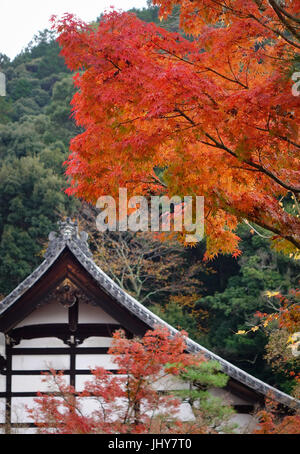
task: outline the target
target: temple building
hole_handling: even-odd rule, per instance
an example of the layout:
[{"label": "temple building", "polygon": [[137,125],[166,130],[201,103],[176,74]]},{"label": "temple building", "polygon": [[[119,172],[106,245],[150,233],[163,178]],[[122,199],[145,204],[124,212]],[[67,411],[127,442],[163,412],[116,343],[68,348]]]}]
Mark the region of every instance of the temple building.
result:
[{"label": "temple building", "polygon": [[[49,391],[41,373],[50,369],[63,370],[66,380],[79,391],[90,377],[90,370],[94,367],[103,367],[110,370],[117,369],[107,353],[113,333],[116,329],[122,328],[128,336],[143,336],[145,332],[158,324],[167,326],[171,334],[178,331],[158,317],[122,289],[95,264],[87,243],[88,235],[84,232],[79,232],[76,223],[69,220],[60,223],[59,233],[49,233],[49,245],[42,263],[0,303],[0,433],[32,433],[36,430],[24,406],[33,406],[37,391]],[[236,411],[235,420],[242,429],[255,423],[250,413],[264,404],[266,396],[270,395],[283,406],[292,408],[299,405],[299,401],[252,376],[190,339],[187,339],[187,350],[192,353],[203,353],[206,358],[216,360],[220,363],[223,371],[230,377],[226,388],[211,391],[223,396],[233,405]]]}]

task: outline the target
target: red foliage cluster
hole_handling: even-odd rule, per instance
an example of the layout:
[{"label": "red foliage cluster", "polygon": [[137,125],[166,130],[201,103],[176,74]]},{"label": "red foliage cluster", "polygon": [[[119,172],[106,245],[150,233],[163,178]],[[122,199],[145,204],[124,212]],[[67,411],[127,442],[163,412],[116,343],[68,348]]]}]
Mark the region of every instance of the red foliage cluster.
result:
[{"label": "red foliage cluster", "polygon": [[[37,405],[32,409],[28,409],[31,417],[42,433],[58,433],[62,434],[79,433],[145,433],[153,431],[159,432],[178,433],[184,429],[184,425],[177,417],[180,401],[171,394],[160,394],[155,386],[160,381],[168,375],[177,375],[189,365],[198,364],[204,359],[185,353],[184,332],[171,337],[167,329],[160,327],[146,333],[143,339],[126,340],[122,331],[117,331],[114,336],[112,345],[108,353],[113,355],[113,360],[118,366],[118,374],[116,375],[102,368],[98,368],[93,371],[93,379],[86,383],[82,392],[77,392],[72,386],[66,385],[63,374],[52,371],[49,378],[55,382],[56,393],[39,393],[35,400]],[[83,403],[90,399],[97,402],[97,409],[86,415],[83,408]],[[189,430],[193,430],[193,426],[189,426]]]},{"label": "red foliage cluster", "polygon": [[278,405],[271,399],[266,400],[266,409],[257,413],[257,416],[259,419],[260,424],[258,429],[254,431],[254,434],[300,434],[300,416],[299,412],[295,414],[282,417],[283,416],[279,417],[277,410]]},{"label": "red foliage cluster", "polygon": [[[299,205],[299,183],[300,167],[298,134],[299,114],[299,97],[294,95],[292,73],[298,49],[297,13],[300,5],[299,0],[285,1],[283,6],[276,1],[238,0],[221,1],[209,0],[157,0],[163,16],[167,16],[174,5],[181,5],[180,20],[182,28],[194,39],[186,39],[181,35],[139,20],[132,14],[111,11],[103,16],[98,27],[86,25],[67,13],[61,20],[53,18],[53,26],[59,33],[59,42],[67,64],[71,70],[79,70],[75,80],[78,90],[72,102],[75,120],[86,130],[72,140],[67,172],[72,186],[67,192],[94,203],[99,196],[108,194],[117,197],[119,187],[127,187],[129,196],[159,192],[169,195],[203,195],[205,199],[205,225],[207,237],[207,257],[212,257],[219,252],[239,254],[238,243],[239,239],[235,233],[237,223],[245,218],[273,232],[277,247],[293,254],[300,245],[300,224],[299,213],[285,209],[279,199],[295,197],[295,207]],[[155,168],[166,169],[161,181],[154,172]]]}]

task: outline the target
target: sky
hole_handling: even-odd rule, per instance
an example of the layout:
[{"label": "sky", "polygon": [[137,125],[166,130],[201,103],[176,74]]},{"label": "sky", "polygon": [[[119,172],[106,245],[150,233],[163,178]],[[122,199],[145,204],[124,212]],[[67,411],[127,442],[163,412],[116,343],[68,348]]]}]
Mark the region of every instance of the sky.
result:
[{"label": "sky", "polygon": [[49,0],[0,0],[0,53],[5,54],[12,59],[31,41],[34,35],[46,28],[50,28],[49,21],[50,16],[55,14],[60,16],[66,12],[75,14],[83,20],[87,22],[94,20],[106,9],[113,5],[117,9],[127,10],[134,7],[139,8],[146,7],[146,0]]}]

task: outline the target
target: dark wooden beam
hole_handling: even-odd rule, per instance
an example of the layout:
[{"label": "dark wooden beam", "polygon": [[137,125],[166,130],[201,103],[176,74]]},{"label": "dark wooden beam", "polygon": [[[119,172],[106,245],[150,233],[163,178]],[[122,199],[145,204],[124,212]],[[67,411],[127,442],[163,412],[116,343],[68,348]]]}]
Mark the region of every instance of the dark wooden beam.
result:
[{"label": "dark wooden beam", "polygon": [[11,417],[11,410],[12,388],[12,353],[11,355],[12,348],[10,344],[8,343],[8,339],[6,339],[6,389],[5,396],[6,400],[5,407],[5,433],[8,434],[10,433]]},{"label": "dark wooden beam", "polygon": [[9,333],[9,335],[17,345],[22,339],[30,339],[50,337],[58,338],[69,344],[70,335],[83,342],[87,338],[92,336],[101,337],[111,337],[115,331],[121,328],[125,330],[126,334],[131,334],[125,329],[117,324],[79,324],[77,327],[76,333],[70,333],[69,324],[41,324],[37,325],[30,325],[13,329]]},{"label": "dark wooden beam", "polygon": [[[44,348],[18,348],[12,348],[12,355],[14,356],[19,355],[23,356],[34,355],[41,355],[45,356],[50,355],[69,355],[70,351],[70,347],[62,348],[56,347],[50,348],[52,347]],[[88,354],[107,354],[109,347],[76,347],[75,351],[77,355]]]}]

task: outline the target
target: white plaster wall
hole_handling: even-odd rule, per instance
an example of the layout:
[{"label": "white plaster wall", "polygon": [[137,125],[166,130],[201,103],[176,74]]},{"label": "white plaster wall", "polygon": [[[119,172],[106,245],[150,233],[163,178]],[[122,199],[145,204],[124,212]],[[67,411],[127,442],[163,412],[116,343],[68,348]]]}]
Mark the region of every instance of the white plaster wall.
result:
[{"label": "white plaster wall", "polygon": [[64,370],[70,368],[70,357],[67,355],[23,355],[15,355],[12,359],[12,370],[48,370],[52,368],[58,370]]},{"label": "white plaster wall", "polygon": [[189,384],[185,382],[184,382],[177,377],[176,377],[169,375],[161,378],[153,384],[153,388],[157,390],[163,391],[166,390],[176,390],[189,389]]},{"label": "white plaster wall", "polygon": [[[57,391],[56,385],[53,385],[51,380],[44,381],[46,376],[38,375],[16,375],[12,377],[12,392],[36,392],[40,391],[42,392],[53,391]],[[69,376],[64,376],[65,383],[69,383]]]},{"label": "white plaster wall", "polygon": [[106,369],[114,369],[114,370],[118,368],[116,364],[112,361],[113,357],[113,355],[101,354],[103,355],[92,355],[86,354],[88,355],[77,355],[76,358],[76,369],[94,369],[98,367],[102,367]]},{"label": "white plaster wall", "polygon": [[235,413],[237,414],[233,415],[230,419],[230,422],[238,425],[238,427],[233,431],[237,434],[250,434],[259,426],[257,421],[254,417],[249,414]]},{"label": "white plaster wall", "polygon": [[4,334],[0,332],[0,355],[5,357],[5,336]]},{"label": "white plaster wall", "polygon": [[[101,408],[99,404],[96,399],[89,397],[83,398],[77,398],[79,405],[80,403],[80,408],[83,414],[87,416],[91,415],[92,412],[99,410],[101,411]],[[188,403],[181,404],[177,413],[177,417],[183,421],[190,421],[194,420],[194,416],[190,406]],[[120,407],[126,408],[126,402],[122,399],[118,399],[117,402]],[[157,415],[163,412],[163,408],[158,408],[156,412]],[[149,416],[152,416],[152,414],[149,413]]]},{"label": "white plaster wall", "polygon": [[89,416],[90,415],[94,412],[99,410],[99,404],[96,399],[87,397],[83,398],[77,398],[77,404],[79,405],[82,412],[85,416]]},{"label": "white plaster wall", "polygon": [[[91,374],[87,375],[77,375],[75,385],[76,383],[76,390],[80,392],[81,391],[83,391],[85,383],[88,382],[92,382],[93,384],[95,379],[94,376]],[[108,375],[112,378],[116,376],[116,375],[112,373],[112,374]],[[127,377],[121,374],[119,374],[117,376],[122,378],[123,377]]]},{"label": "white plaster wall", "polygon": [[6,377],[5,375],[1,375],[0,373],[0,392],[5,392],[6,390]]},{"label": "white plaster wall", "polygon": [[34,397],[13,397],[11,401],[11,422],[14,423],[32,423],[34,420],[30,418],[26,408],[27,405],[29,408],[33,408],[37,405],[34,401]]},{"label": "white plaster wall", "polygon": [[76,390],[80,392],[83,391],[85,383],[86,382],[92,382],[93,380],[93,376],[91,375],[78,375],[77,374],[75,383],[76,385]]},{"label": "white plaster wall", "polygon": [[[183,421],[187,421],[191,422],[195,420],[195,418],[193,412],[189,403],[185,402],[184,402],[182,403],[181,403],[177,412],[174,416],[180,420]],[[169,410],[165,408],[161,407],[154,412],[154,416],[164,415],[165,417],[169,417]],[[149,416],[152,416],[152,412],[148,412]]]},{"label": "white plaster wall", "polygon": [[180,406],[179,411],[177,414],[179,419],[183,421],[190,421],[194,420],[194,415],[192,411],[191,406],[187,403],[182,403]]},{"label": "white plaster wall", "polygon": [[48,337],[50,338],[42,338],[28,339],[21,340],[21,341],[18,345],[14,347],[14,349],[23,348],[57,348],[62,347],[60,348],[65,348],[67,347],[62,340],[52,337]]},{"label": "white plaster wall", "polygon": [[5,421],[5,405],[6,399],[4,398],[0,398],[0,423],[4,423]]},{"label": "white plaster wall", "polygon": [[112,338],[108,337],[90,337],[86,339],[85,339],[83,343],[78,346],[79,348],[82,347],[110,347],[112,340]]},{"label": "white plaster wall", "polygon": [[56,302],[52,302],[41,307],[32,312],[29,316],[20,322],[17,326],[18,327],[26,326],[31,325],[36,325],[54,323],[68,323],[68,309],[63,307],[60,303]]},{"label": "white plaster wall", "polygon": [[90,304],[79,303],[79,310],[78,315],[79,323],[107,323],[120,324],[102,309],[102,308],[94,306]]},{"label": "white plaster wall", "polygon": [[22,434],[26,435],[33,434],[37,434],[38,432],[38,428],[13,428],[12,431],[13,434]]},{"label": "white plaster wall", "polygon": [[[34,397],[12,397],[12,423],[28,423],[32,421],[25,407],[33,408],[37,405],[34,401]],[[234,429],[234,433],[252,433],[258,425],[256,420],[251,415],[245,414],[235,414],[230,418],[230,422],[238,426]],[[79,398],[80,407],[84,415],[89,415],[93,412],[99,410],[99,403],[93,398],[86,397],[84,398]],[[192,421],[194,417],[189,404],[184,402],[180,407],[177,416],[183,421]],[[5,399],[0,399],[0,422],[4,422]],[[23,428],[18,429],[13,429],[14,433],[36,433],[36,428],[31,432],[31,429]],[[91,379],[90,376],[79,376],[81,382]],[[163,409],[159,409],[160,413]]]},{"label": "white plaster wall", "polygon": [[[12,423],[17,423],[21,424],[26,423],[32,423],[34,422],[32,418],[30,416],[26,408],[30,409],[34,409],[38,406],[36,402],[34,401],[35,397],[13,397],[11,402],[12,414],[11,419]],[[20,430],[24,430],[24,428],[20,428]]]}]

